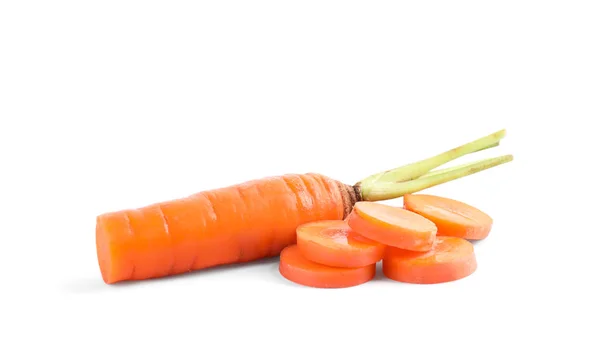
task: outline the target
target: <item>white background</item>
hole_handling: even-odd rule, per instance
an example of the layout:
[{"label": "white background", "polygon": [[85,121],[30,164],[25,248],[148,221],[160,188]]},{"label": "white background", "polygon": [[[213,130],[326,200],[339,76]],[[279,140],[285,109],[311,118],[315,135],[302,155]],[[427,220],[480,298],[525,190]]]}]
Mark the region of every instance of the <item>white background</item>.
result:
[{"label": "white background", "polygon": [[[598,238],[597,125],[591,124],[600,112],[600,15],[598,1],[261,1],[2,1],[0,5],[0,193],[2,221],[0,242],[2,342],[13,342],[38,337],[107,342],[259,341],[264,342],[466,341],[479,342],[554,338],[584,342],[598,341]],[[455,162],[512,153],[515,161],[427,191],[468,202],[488,212],[496,220],[489,238],[475,245],[479,267],[474,275],[457,282],[429,286],[409,285],[388,281],[379,274],[375,281],[349,289],[325,290],[295,286],[277,273],[277,259],[135,284],[108,286],[102,282],[96,260],[94,233],[95,216],[103,212],[144,205],[255,178],[286,173],[319,172],[350,184],[372,173],[423,158],[506,127],[508,133],[501,146]]]}]

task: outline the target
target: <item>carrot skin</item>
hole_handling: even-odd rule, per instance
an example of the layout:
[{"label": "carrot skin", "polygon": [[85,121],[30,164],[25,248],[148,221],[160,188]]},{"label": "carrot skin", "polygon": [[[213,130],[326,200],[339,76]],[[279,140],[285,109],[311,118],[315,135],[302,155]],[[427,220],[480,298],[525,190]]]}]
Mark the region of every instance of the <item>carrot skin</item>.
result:
[{"label": "carrot skin", "polygon": [[173,254],[171,249],[170,234],[164,220],[162,213],[157,205],[153,205],[140,209],[127,211],[126,215],[128,217],[131,230],[138,239],[133,242],[133,262],[136,267],[132,274],[131,278],[138,280],[169,275],[174,263]]},{"label": "carrot skin", "polygon": [[98,215],[96,223],[96,243],[99,267],[104,281],[109,284],[129,280],[140,280],[168,276],[225,264],[244,262],[277,255],[286,247],[296,243],[296,229],[300,224],[321,220],[341,220],[346,216],[353,204],[347,199],[355,199],[347,193],[354,192],[352,188],[337,181],[318,174],[290,174],[284,176],[264,178],[222,188],[196,193],[184,198],[159,203],[136,209],[130,209]]},{"label": "carrot skin", "polygon": [[[251,200],[262,197],[261,192],[256,186],[252,184],[247,185],[241,185],[238,187],[240,195],[245,205],[244,213],[254,213],[256,218],[253,223],[253,229],[241,231],[237,231],[236,235],[241,243],[240,246],[242,250],[239,255],[239,262],[251,261],[262,256],[272,256],[272,243],[275,239],[275,230],[269,230],[265,229],[265,233],[262,238],[252,234],[252,232],[261,228],[269,228],[269,218],[268,214],[270,210],[270,206],[267,202]],[[253,250],[244,249],[245,246],[253,246]]]},{"label": "carrot skin", "polygon": [[[174,253],[174,264],[172,273],[177,274],[189,271],[194,269],[197,261],[202,261],[198,257],[205,249],[201,246],[201,242],[209,240],[208,238],[202,239],[203,236],[200,228],[205,227],[209,231],[213,231],[214,225],[216,218],[210,211],[205,211],[208,204],[208,199],[204,197],[166,201],[160,205],[169,229],[171,239],[172,249]],[[202,215],[204,213],[209,215]]]}]

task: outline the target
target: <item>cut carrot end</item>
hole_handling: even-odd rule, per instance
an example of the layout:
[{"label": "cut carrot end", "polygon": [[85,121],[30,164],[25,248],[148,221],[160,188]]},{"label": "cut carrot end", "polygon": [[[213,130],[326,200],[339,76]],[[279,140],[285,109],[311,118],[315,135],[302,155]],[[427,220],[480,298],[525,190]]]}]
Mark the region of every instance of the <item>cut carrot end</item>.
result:
[{"label": "cut carrot end", "polygon": [[282,276],[292,282],[306,286],[318,288],[344,288],[356,286],[368,282],[374,278],[376,270],[375,264],[363,267],[353,268],[344,268],[328,266],[315,263],[305,258],[300,251],[297,245],[292,245],[283,249],[280,256],[279,270]]},{"label": "cut carrot end", "polygon": [[416,252],[393,248],[388,247],[382,263],[383,274],[390,279],[401,282],[419,284],[433,284],[454,281],[464,278],[474,273],[477,268],[477,263],[472,243],[462,238],[439,236],[436,241],[432,250],[427,252]]},{"label": "cut carrot end", "polygon": [[112,274],[112,262],[110,244],[107,234],[102,224],[100,217],[98,217],[96,224],[96,244],[97,258],[102,278],[105,283],[109,284],[113,281],[111,276]]},{"label": "cut carrot end", "polygon": [[120,235],[128,231],[128,223],[124,213],[118,212],[113,213],[108,213],[97,217],[96,222],[96,246],[98,263],[103,281],[108,284],[111,284],[128,279],[131,273],[132,266],[128,259],[124,258],[122,253],[122,249],[119,249],[117,240]]},{"label": "cut carrot end", "polygon": [[371,202],[358,202],[351,213],[348,218],[348,225],[356,232],[365,237],[385,245],[413,251],[427,251],[431,249],[434,243],[437,232],[437,228],[433,222],[420,215],[402,208]]},{"label": "cut carrot end", "polygon": [[493,222],[492,218],[487,214],[471,205],[452,199],[432,195],[420,194],[408,194],[404,196],[404,207],[408,210],[420,214],[435,223],[438,229],[438,235],[458,237],[471,240],[480,240],[486,238],[490,233]]},{"label": "cut carrot end", "polygon": [[364,237],[353,231],[345,221],[341,220],[326,220],[300,225],[297,229],[297,244],[300,251],[304,257],[316,263],[322,264],[335,267],[352,268],[368,266],[376,263],[382,259],[385,249],[384,245]]}]

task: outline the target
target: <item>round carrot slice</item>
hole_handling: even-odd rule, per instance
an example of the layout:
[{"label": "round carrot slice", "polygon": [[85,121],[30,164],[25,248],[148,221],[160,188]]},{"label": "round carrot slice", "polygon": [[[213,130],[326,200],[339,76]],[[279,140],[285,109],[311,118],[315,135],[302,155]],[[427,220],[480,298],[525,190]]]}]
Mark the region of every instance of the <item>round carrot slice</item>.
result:
[{"label": "round carrot slice", "polygon": [[489,235],[493,221],[490,216],[475,207],[459,201],[447,198],[437,196],[421,194],[415,195],[408,194],[404,196],[404,206],[406,209],[419,214],[434,222],[438,228],[437,235],[459,237],[467,239],[476,240],[484,239]]},{"label": "round carrot slice", "polygon": [[433,245],[437,231],[436,225],[431,221],[420,215],[402,208],[390,206],[385,204],[372,202],[357,202],[354,207],[348,218],[348,223],[352,230],[365,237],[386,245],[408,250],[421,251],[426,251],[431,249]]},{"label": "round carrot slice", "polygon": [[318,288],[342,288],[356,286],[368,282],[374,278],[376,269],[375,264],[363,267],[353,268],[347,268],[333,267],[315,263],[305,258],[300,251],[297,245],[292,245],[283,249],[280,255],[280,259],[279,270],[282,276],[291,281],[306,286]]},{"label": "round carrot slice", "polygon": [[344,220],[323,220],[300,225],[297,229],[297,244],[300,251],[304,257],[314,262],[330,266],[348,268],[362,267],[374,264],[382,259],[385,249],[385,245],[375,242],[360,235],[353,231]]},{"label": "round carrot slice", "polygon": [[456,237],[452,237],[438,236],[432,250],[427,252],[417,252],[388,247],[384,256],[382,264],[383,274],[388,278],[396,281],[419,284],[433,284],[454,281],[471,275],[478,268],[472,243],[464,239]]}]

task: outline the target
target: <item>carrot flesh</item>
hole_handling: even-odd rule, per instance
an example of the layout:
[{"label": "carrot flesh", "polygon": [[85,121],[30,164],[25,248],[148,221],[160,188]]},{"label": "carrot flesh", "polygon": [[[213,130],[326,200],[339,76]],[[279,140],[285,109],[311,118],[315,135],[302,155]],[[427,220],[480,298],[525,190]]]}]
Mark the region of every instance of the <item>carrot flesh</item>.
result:
[{"label": "carrot flesh", "polygon": [[96,218],[96,243],[97,257],[102,277],[105,283],[112,283],[118,280],[122,280],[130,278],[132,274],[134,266],[132,256],[132,251],[129,247],[131,233],[128,219],[125,212],[120,211],[116,212],[110,212]]},{"label": "carrot flesh", "polygon": [[392,206],[380,203],[366,202],[356,202],[353,210],[348,218],[348,225],[359,234],[374,241],[390,246],[408,250],[419,251],[427,251],[431,249],[434,243],[437,231],[436,225],[431,221],[422,216],[402,208]]},{"label": "carrot flesh", "polygon": [[404,196],[404,208],[411,211],[419,214],[434,222],[438,228],[438,235],[459,237],[472,240],[480,240],[486,238],[489,234],[491,230],[493,222],[492,218],[487,214],[477,208],[462,202],[452,199],[438,196],[422,194],[408,194]]},{"label": "carrot flesh", "polygon": [[306,286],[318,288],[344,288],[356,286],[368,282],[374,278],[376,271],[376,264],[354,268],[346,268],[334,267],[315,263],[305,258],[296,244],[283,249],[280,256],[279,270],[282,276],[292,282]]},{"label": "carrot flesh", "polygon": [[410,251],[391,247],[387,247],[382,264],[383,274],[390,279],[401,282],[419,284],[431,284],[442,283],[459,280],[468,276],[475,272],[477,268],[477,263],[472,243],[461,238],[455,237],[438,236],[432,250],[425,252]]},{"label": "carrot flesh", "polygon": [[301,225],[297,228],[297,244],[298,248],[304,257],[316,263],[322,264],[335,267],[352,268],[368,266],[376,263],[382,259],[385,249],[385,245],[379,243],[366,238],[353,231],[345,221],[339,220],[327,220],[312,222]]}]

